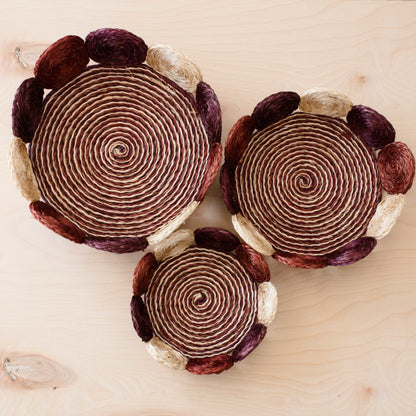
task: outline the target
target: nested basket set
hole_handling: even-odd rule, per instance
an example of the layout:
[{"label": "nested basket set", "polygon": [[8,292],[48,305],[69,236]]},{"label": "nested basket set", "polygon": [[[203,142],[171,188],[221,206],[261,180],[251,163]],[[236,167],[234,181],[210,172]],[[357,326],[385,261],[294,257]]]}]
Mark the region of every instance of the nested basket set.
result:
[{"label": "nested basket set", "polygon": [[212,88],[204,82],[199,68],[183,54],[166,45],[147,46],[141,38],[123,29],[100,29],[88,34],[85,41],[77,36],[65,36],[47,48],[35,64],[34,77],[24,81],[16,92],[12,113],[14,138],[10,148],[10,163],[12,174],[34,217],[44,225],[67,239],[105,251],[123,253],[148,249],[134,271],[131,311],[134,328],[152,356],[170,368],[185,369],[194,374],[217,374],[228,369],[251,353],[263,339],[276,313],[277,296],[264,255],[292,267],[313,268],[350,265],[368,255],[380,239],[388,234],[401,212],[415,173],[415,159],[406,144],[396,141],[394,128],[385,117],[372,108],[353,104],[346,95],[317,87],[300,94],[289,91],[274,93],[256,105],[251,115],[244,115],[234,125],[227,137],[220,179],[223,199],[242,242],[232,232],[214,227],[175,231],[199,205],[220,168],[222,158],[220,105]]}]

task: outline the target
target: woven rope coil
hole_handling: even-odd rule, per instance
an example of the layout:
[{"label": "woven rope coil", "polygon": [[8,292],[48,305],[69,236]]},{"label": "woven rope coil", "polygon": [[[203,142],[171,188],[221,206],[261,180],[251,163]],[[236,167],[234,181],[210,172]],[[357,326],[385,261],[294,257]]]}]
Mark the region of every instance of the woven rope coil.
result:
[{"label": "woven rope coil", "polygon": [[257,291],[256,286],[235,258],[226,254],[198,248],[190,248],[182,255],[166,260],[156,271],[147,291],[145,300],[155,333],[168,344],[178,349],[188,358],[204,358],[232,351],[238,344],[254,323],[257,312]]},{"label": "woven rope coil", "polygon": [[50,96],[46,103],[41,122],[31,143],[31,160],[43,197],[89,235],[104,237],[145,236],[151,234],[174,217],[194,199],[204,176],[209,149],[203,126],[197,117],[190,117],[194,108],[189,97],[165,82],[149,67],[127,68],[110,68],[98,67],[89,69]]},{"label": "woven rope coil", "polygon": [[248,147],[236,171],[236,183],[242,214],[252,222],[271,243],[274,249],[297,254],[321,255],[330,253],[363,234],[380,198],[380,189],[374,157],[360,140],[354,136],[342,122],[322,116],[296,113],[256,134]]},{"label": "woven rope coil", "polygon": [[[55,43],[42,54],[36,67],[35,76],[44,86],[59,85],[44,100],[41,118],[31,103],[38,99],[39,88],[20,88],[14,104],[14,119],[18,120],[16,131],[34,132],[32,137],[24,137],[30,144],[30,160],[42,199],[85,235],[84,243],[97,248],[116,252],[133,251],[161,241],[185,221],[203,198],[218,169],[221,158],[221,146],[218,142],[221,131],[220,109],[215,94],[207,84],[201,83],[203,93],[195,97],[186,91],[166,72],[165,67],[182,74],[183,81],[191,77],[196,89],[200,80],[188,74],[186,68],[197,67],[183,55],[171,62],[161,61],[154,67],[141,63],[146,59],[147,45],[135,35],[120,29],[102,29],[89,34],[85,45],[80,37],[65,37]],[[85,58],[88,54],[102,64],[85,68]],[[59,81],[55,83],[48,62],[59,67]],[[22,123],[26,118],[30,121],[28,129],[22,128]],[[78,63],[70,69],[70,58]]]},{"label": "woven rope coil", "polygon": [[[160,247],[156,247],[155,257],[150,253],[144,257],[137,267],[133,284],[132,315],[136,330],[145,342],[152,342],[148,349],[157,360],[172,368],[186,368],[193,373],[200,374],[218,373],[230,367],[234,361],[239,361],[251,352],[265,336],[266,328],[272,321],[276,312],[277,302],[276,290],[268,280],[270,276],[265,260],[245,244],[240,244],[234,235],[225,230],[214,228],[196,229],[192,239],[188,230],[177,231]],[[146,329],[151,327],[152,337]],[[242,252],[250,254],[242,257]],[[184,358],[188,363],[183,366]]]},{"label": "woven rope coil", "polygon": [[[281,92],[266,98],[255,107],[252,116],[243,116],[232,129],[226,143],[225,162],[221,171],[221,182],[223,197],[228,209],[233,215],[233,225],[243,239],[259,251],[291,266],[310,268],[350,264],[366,256],[376,245],[375,240],[366,232],[380,202],[382,186],[388,186],[392,189],[409,189],[414,178],[414,158],[407,146],[396,143],[383,148],[377,161],[375,153],[371,147],[379,148],[394,140],[394,129],[382,115],[367,107],[353,105],[350,99],[344,95],[330,90],[312,89],[298,96],[292,92]],[[296,102],[299,106],[299,111],[293,106]],[[340,117],[346,117],[347,122]]]}]

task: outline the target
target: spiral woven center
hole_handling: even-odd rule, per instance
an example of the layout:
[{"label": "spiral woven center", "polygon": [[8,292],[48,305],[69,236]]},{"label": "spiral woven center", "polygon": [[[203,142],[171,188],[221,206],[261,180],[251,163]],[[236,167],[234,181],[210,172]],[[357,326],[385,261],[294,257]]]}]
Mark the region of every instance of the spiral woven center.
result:
[{"label": "spiral woven center", "polygon": [[238,198],[243,215],[251,221],[270,242],[274,249],[301,255],[322,255],[336,250],[351,241],[363,235],[381,197],[381,190],[378,171],[372,151],[355,136],[343,121],[324,116],[301,113],[296,113],[257,133],[250,142],[236,170],[236,182]]},{"label": "spiral woven center", "polygon": [[195,198],[203,179],[209,151],[208,139],[191,96],[145,65],[134,68],[123,68],[93,67],[85,71],[65,86],[51,94],[46,101],[42,118],[31,145],[30,154],[35,174],[44,199],[89,235],[107,237],[148,236],[174,217]]},{"label": "spiral woven center", "polygon": [[189,358],[207,357],[232,351],[247,333],[255,321],[257,314],[257,287],[235,257],[229,254],[201,248],[191,248],[177,256],[168,259],[159,266],[146,293],[145,301],[156,335]]}]

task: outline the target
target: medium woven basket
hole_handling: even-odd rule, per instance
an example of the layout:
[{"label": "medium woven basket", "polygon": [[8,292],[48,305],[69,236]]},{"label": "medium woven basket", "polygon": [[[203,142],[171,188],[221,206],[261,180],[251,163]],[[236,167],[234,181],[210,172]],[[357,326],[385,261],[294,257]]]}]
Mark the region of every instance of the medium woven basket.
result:
[{"label": "medium woven basket", "polygon": [[261,253],[273,256],[276,260],[295,267],[316,268],[351,264],[369,254],[376,245],[376,241],[388,233],[399,215],[404,203],[404,195],[412,185],[415,168],[415,158],[405,143],[395,142],[395,129],[381,114],[368,107],[353,104],[345,95],[322,89],[312,89],[299,96],[293,92],[281,92],[268,97],[258,104],[251,116],[244,116],[235,124],[228,137],[225,152],[225,161],[221,173],[221,183],[224,200],[233,217],[233,224],[243,239]]}]

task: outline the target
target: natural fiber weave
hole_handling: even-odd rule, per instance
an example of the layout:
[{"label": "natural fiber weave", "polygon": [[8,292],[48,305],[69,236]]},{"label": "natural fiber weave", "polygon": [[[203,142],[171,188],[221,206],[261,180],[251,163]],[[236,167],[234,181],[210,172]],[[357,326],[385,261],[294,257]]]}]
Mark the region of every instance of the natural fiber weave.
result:
[{"label": "natural fiber weave", "polygon": [[[84,243],[96,248],[116,252],[134,251],[159,242],[180,226],[199,204],[218,171],[222,152],[220,141],[221,131],[221,113],[217,98],[208,84],[200,82],[201,77],[191,77],[185,69],[193,68],[200,74],[199,70],[187,57],[172,49],[178,58],[171,62],[160,61],[155,67],[144,64],[148,48],[142,39],[122,29],[101,29],[88,34],[86,42],[76,36],[67,36],[57,41],[42,54],[36,66],[35,78],[22,84],[18,91],[13,107],[14,131],[23,133],[25,141],[30,142],[29,154],[34,176],[42,198],[57,214],[52,229],[58,229],[60,215],[85,235]],[[176,83],[173,74],[181,74],[181,84],[188,78],[198,92],[196,98]],[[52,91],[40,106],[35,104],[43,94],[43,87],[59,88]],[[101,64],[85,68],[90,57]],[[28,199],[36,199],[32,192]]]},{"label": "natural fiber weave", "polygon": [[275,249],[297,254],[322,255],[334,251],[363,234],[376,208],[381,192],[374,155],[348,128],[343,122],[328,117],[301,113],[296,113],[256,134],[251,141],[236,170],[236,183],[242,214],[258,228]]},{"label": "natural fiber weave", "polygon": [[[317,268],[333,265],[347,265],[359,260],[369,254],[376,245],[376,239],[388,232],[391,226],[379,230],[377,224],[392,224],[398,216],[396,210],[393,218],[385,221],[378,216],[386,210],[376,211],[381,199],[382,187],[390,193],[404,193],[411,187],[415,169],[414,157],[405,144],[391,143],[395,137],[394,129],[385,117],[369,107],[356,106],[344,95],[330,90],[312,89],[298,96],[295,92],[281,92],[267,97],[256,106],[252,115],[241,117],[230,131],[225,148],[225,162],[221,170],[221,185],[224,202],[231,213],[234,227],[247,243],[263,254],[272,255],[276,260],[294,267]],[[385,146],[376,159],[375,150]],[[371,220],[371,231],[365,234]]]},{"label": "natural fiber weave", "polygon": [[260,343],[275,315],[277,304],[277,295],[273,284],[269,282],[270,274],[263,257],[245,244],[241,244],[233,234],[225,230],[210,227],[196,230],[192,239],[189,230],[176,231],[169,240],[156,247],[155,254],[151,253],[145,255],[136,268],[133,285],[132,315],[135,328],[139,336],[147,343],[152,339],[152,344],[148,349],[157,360],[172,368],[184,368],[183,359],[187,361],[186,368],[191,372],[198,374],[217,373],[229,368],[236,361],[240,361]]},{"label": "natural fiber weave", "polygon": [[36,201],[40,199],[40,193],[35,176],[34,176],[30,161],[25,144],[20,138],[14,138],[11,143],[9,150],[9,164],[12,176],[16,184],[16,186],[20,191],[23,197],[31,202]]},{"label": "natural fiber weave", "polygon": [[304,112],[308,113],[326,115],[334,117],[345,117],[352,108],[353,104],[349,98],[343,94],[334,91],[330,91],[323,88],[314,88],[304,92],[300,98],[299,109]]},{"label": "natural fiber weave", "polygon": [[405,195],[401,194],[391,194],[393,195],[388,195],[380,202],[374,215],[368,226],[366,234],[367,236],[372,237],[378,240],[384,238],[391,230],[401,213],[405,203]]},{"label": "natural fiber weave", "polygon": [[135,68],[117,68],[93,67],[48,97],[40,124],[32,141],[30,153],[34,171],[43,197],[63,214],[89,235],[113,237],[149,235],[173,218],[195,198],[203,179],[209,150],[208,141],[202,124],[196,115],[193,102],[184,92],[167,82],[149,67],[143,66]]},{"label": "natural fiber weave", "polygon": [[162,363],[170,368],[183,370],[186,368],[187,362],[186,358],[176,350],[166,344],[157,337],[153,337],[150,341],[146,343],[146,348],[150,355],[157,361]]},{"label": "natural fiber weave", "polygon": [[202,75],[198,67],[183,54],[182,53],[167,45],[153,45],[149,50],[147,54],[147,63],[159,72],[173,80],[185,90],[192,93],[195,93],[197,86],[202,80]]},{"label": "natural fiber weave", "polygon": [[145,295],[145,301],[155,333],[169,345],[179,350],[188,358],[202,358],[230,352],[236,347],[255,322],[257,311],[257,287],[237,260],[229,254],[198,248],[191,248],[181,255],[166,260],[156,271]]}]

